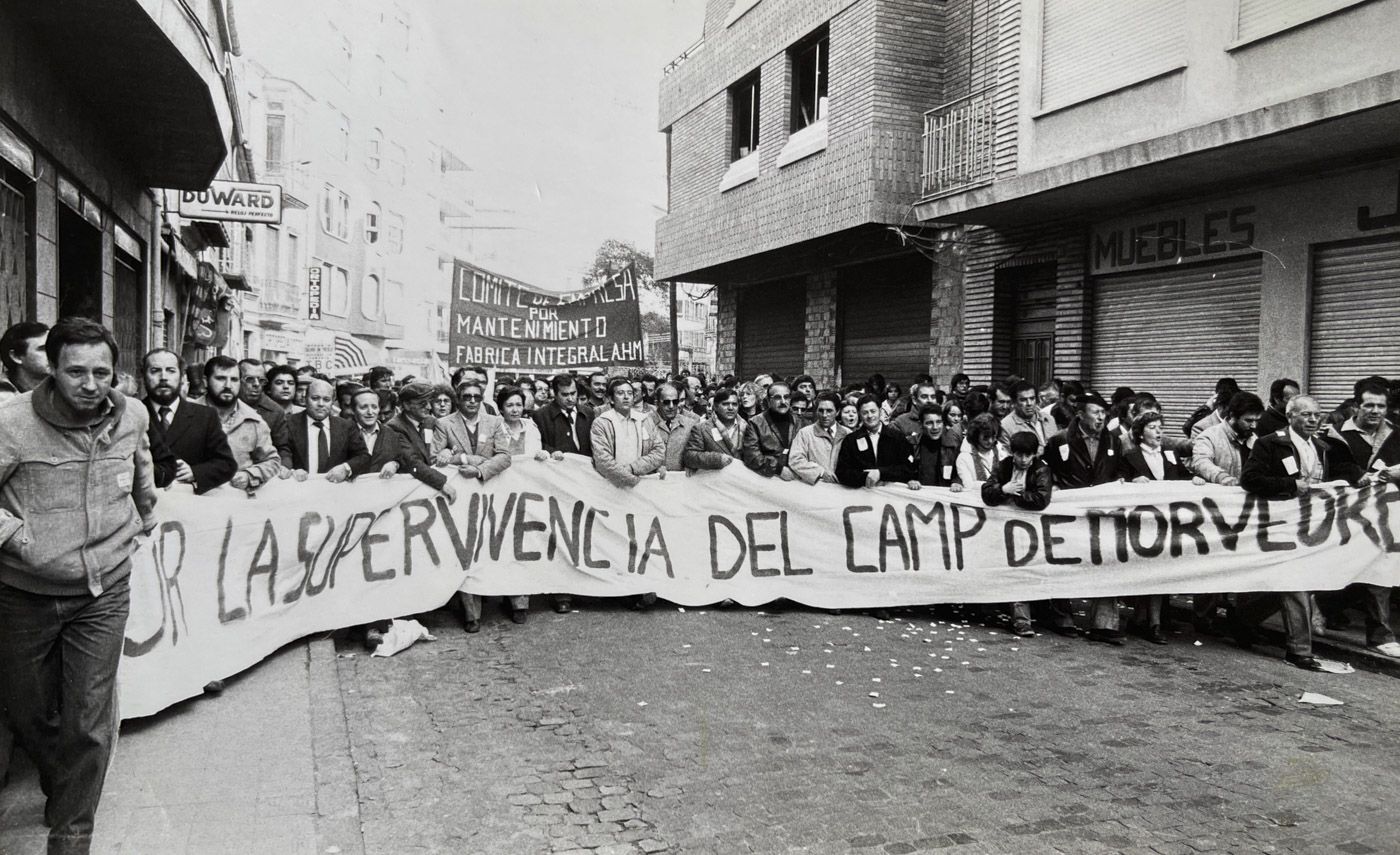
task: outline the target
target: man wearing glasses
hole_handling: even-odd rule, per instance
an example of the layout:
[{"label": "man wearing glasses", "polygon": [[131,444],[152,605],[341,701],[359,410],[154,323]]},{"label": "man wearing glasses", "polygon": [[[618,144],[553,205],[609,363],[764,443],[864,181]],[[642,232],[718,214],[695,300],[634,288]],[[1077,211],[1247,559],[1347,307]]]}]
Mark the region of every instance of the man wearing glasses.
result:
[{"label": "man wearing glasses", "polygon": [[484,387],[475,380],[464,380],[456,389],[457,411],[437,422],[437,432],[445,441],[447,449],[440,449],[435,462],[439,465],[449,463],[459,465],[459,472],[466,477],[486,481],[508,468],[510,464],[510,439],[501,417],[483,411]]},{"label": "man wearing glasses", "polygon": [[799,426],[793,418],[790,409],[792,394],[789,386],[783,382],[774,382],[769,386],[766,402],[766,411],[750,420],[744,434],[742,453],[742,459],[747,467],[765,477],[779,476],[784,480],[791,480],[795,477],[789,466],[789,454]]},{"label": "man wearing glasses", "polygon": [[700,421],[699,417],[682,408],[682,389],[677,383],[667,382],[658,386],[656,393],[656,409],[647,416],[654,434],[666,445],[665,466],[668,470],[679,471],[684,468],[682,459],[688,437],[693,426]]}]

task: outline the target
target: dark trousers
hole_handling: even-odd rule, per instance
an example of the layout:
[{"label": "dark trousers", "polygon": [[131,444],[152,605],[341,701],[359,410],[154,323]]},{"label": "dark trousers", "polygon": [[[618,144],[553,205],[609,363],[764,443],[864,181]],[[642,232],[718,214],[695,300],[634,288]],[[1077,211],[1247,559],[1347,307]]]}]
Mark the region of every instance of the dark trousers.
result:
[{"label": "dark trousers", "polygon": [[1297,656],[1307,657],[1312,655],[1311,598],[1307,592],[1287,592],[1283,593],[1237,593],[1237,616],[1240,623],[1248,629],[1253,629],[1276,612],[1282,610],[1286,641],[1285,646],[1287,653]]},{"label": "dark trousers", "polygon": [[121,655],[129,606],[129,584],[124,578],[99,595],[57,596],[38,595],[0,584],[0,711],[6,716],[18,742],[34,760],[46,798],[45,821],[50,827],[48,852],[53,853],[88,853],[93,824],[119,724],[116,697],[116,674]]},{"label": "dark trousers", "polygon": [[[1089,607],[1090,629],[1116,631],[1120,628],[1119,614],[1116,597],[1089,598]],[[1072,601],[1063,599],[1054,599],[1050,601],[1051,625],[1063,627],[1074,627],[1074,622]]]},{"label": "dark trousers", "polygon": [[1367,646],[1376,646],[1397,640],[1390,622],[1392,588],[1362,583],[1355,583],[1340,591],[1320,592],[1316,596],[1320,609],[1330,616],[1344,611],[1348,606],[1356,605],[1365,615],[1366,639]]}]

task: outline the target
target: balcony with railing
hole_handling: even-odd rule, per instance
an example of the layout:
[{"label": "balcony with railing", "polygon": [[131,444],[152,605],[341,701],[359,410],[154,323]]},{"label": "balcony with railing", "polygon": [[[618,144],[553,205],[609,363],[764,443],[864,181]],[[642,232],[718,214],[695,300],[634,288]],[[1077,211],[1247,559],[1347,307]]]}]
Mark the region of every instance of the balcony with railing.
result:
[{"label": "balcony with railing", "polygon": [[259,277],[252,283],[257,293],[256,311],[266,319],[281,323],[292,321],[302,321],[305,317],[305,308],[301,291],[297,283],[276,279]]},{"label": "balcony with railing", "polygon": [[921,194],[923,198],[944,196],[991,182],[994,176],[994,153],[996,125],[992,92],[987,90],[954,101],[924,113],[923,148],[923,161],[921,173]]}]

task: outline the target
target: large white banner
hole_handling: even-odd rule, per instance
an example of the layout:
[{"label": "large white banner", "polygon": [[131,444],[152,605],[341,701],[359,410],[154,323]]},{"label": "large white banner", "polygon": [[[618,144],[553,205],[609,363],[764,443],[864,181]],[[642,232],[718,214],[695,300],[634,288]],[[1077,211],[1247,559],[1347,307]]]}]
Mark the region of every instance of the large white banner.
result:
[{"label": "large white banner", "polygon": [[985,507],[976,491],[911,490],[902,485],[858,490],[761,478],[737,463],[719,471],[645,479],[633,489],[617,488],[597,475],[585,458],[571,457],[562,462],[522,459],[486,485],[453,476],[455,504],[406,476],[344,483],[275,481],[250,498],[226,487],[203,496],[165,492],[157,509],[163,522],[135,559],[121,688],[124,716],[146,716],[196,693],[210,680],[238,673],[290,641],[312,633],[435,609],[461,588],[487,595],[551,593],[618,596],[652,591],[680,605],[702,605],[728,598],[753,606],[781,597],[824,609],[1157,593],[1335,589],[1356,581],[1400,585],[1400,490],[1331,485],[1297,500],[1264,502],[1235,489],[1168,481],[1058,492],[1044,513]]}]

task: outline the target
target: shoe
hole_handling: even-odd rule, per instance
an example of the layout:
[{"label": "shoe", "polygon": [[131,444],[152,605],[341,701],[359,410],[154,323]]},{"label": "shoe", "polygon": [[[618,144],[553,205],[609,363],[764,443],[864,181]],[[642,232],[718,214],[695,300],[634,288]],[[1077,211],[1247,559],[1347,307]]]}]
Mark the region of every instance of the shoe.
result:
[{"label": "shoe", "polygon": [[481,628],[480,621],[474,620],[469,620],[465,622],[465,631],[468,633],[478,633]]},{"label": "shoe", "polygon": [[1168,644],[1168,638],[1160,625],[1152,625],[1147,630],[1144,637],[1151,643],[1159,645],[1164,645]]},{"label": "shoe", "polygon": [[1029,621],[1019,620],[1012,623],[1011,632],[1015,635],[1022,638],[1031,638],[1036,634]]},{"label": "shoe", "polygon": [[368,629],[365,635],[365,647],[367,651],[374,652],[382,643],[384,639],[381,631],[377,629]]},{"label": "shoe", "polygon": [[1285,655],[1285,660],[1289,663],[1301,669],[1316,672],[1322,672],[1325,670],[1320,660],[1312,656],[1304,656],[1289,653]]},{"label": "shoe", "polygon": [[1125,642],[1122,632],[1112,630],[1091,628],[1088,632],[1086,637],[1089,641],[1107,644],[1114,646],[1123,646]]},{"label": "shoe", "polygon": [[560,601],[553,604],[553,609],[556,614],[566,614],[571,612],[571,602]]},{"label": "shoe", "polygon": [[656,603],[657,598],[655,593],[647,593],[637,597],[632,606],[633,610],[644,611],[650,610],[652,606]]},{"label": "shoe", "polygon": [[525,624],[528,618],[528,610],[524,609],[515,609],[511,611],[510,616],[511,621],[516,624]]},{"label": "shoe", "polygon": [[872,616],[879,620],[887,621],[892,619],[892,615],[889,609],[877,609],[872,612]]},{"label": "shoe", "polygon": [[1074,625],[1066,626],[1053,624],[1048,627],[1050,631],[1060,636],[1072,638],[1080,636],[1080,630]]},{"label": "shoe", "polygon": [[221,694],[225,687],[225,683],[223,679],[219,679],[208,682],[203,688],[204,693],[216,695]]},{"label": "shoe", "polygon": [[1395,641],[1391,641],[1386,643],[1374,646],[1371,649],[1387,657],[1400,659],[1400,644]]}]

